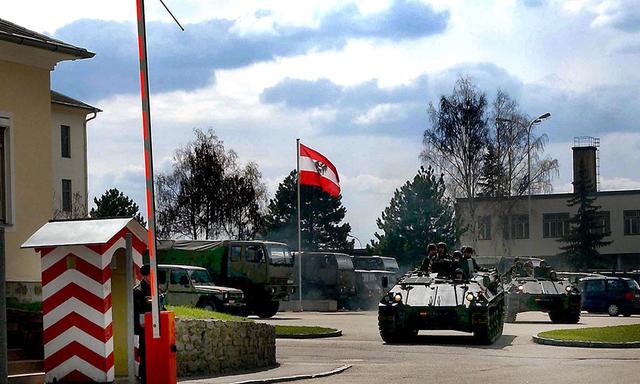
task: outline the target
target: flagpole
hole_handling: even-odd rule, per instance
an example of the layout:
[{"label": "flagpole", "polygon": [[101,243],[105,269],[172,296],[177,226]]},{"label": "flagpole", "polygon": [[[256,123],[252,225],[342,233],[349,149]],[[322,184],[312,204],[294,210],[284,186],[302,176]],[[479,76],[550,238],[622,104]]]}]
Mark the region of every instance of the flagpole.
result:
[{"label": "flagpole", "polygon": [[297,220],[298,254],[298,276],[299,310],[302,311],[303,310],[302,305],[302,259],[301,236],[301,209],[300,186],[300,139],[296,138],[297,160]]}]

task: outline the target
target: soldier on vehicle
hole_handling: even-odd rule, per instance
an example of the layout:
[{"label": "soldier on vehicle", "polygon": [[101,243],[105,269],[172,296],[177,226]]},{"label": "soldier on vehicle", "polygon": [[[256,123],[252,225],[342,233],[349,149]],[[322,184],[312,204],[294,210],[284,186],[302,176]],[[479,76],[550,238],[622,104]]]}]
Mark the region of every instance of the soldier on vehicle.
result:
[{"label": "soldier on vehicle", "polygon": [[524,265],[525,278],[526,277],[533,277],[534,273],[534,269],[532,261],[528,260]]},{"label": "soldier on vehicle", "polygon": [[549,279],[550,277],[551,269],[544,260],[542,260],[539,265],[539,266],[534,269],[534,275],[535,277]]},{"label": "soldier on vehicle", "polygon": [[439,260],[449,259],[450,257],[447,252],[447,247],[445,243],[440,241],[437,245],[437,255],[436,259]]},{"label": "soldier on vehicle", "polygon": [[469,277],[471,274],[471,267],[468,262],[465,261],[461,251],[456,250],[452,253],[451,274],[453,277],[457,271],[460,270],[464,273],[465,276]]},{"label": "soldier on vehicle", "polygon": [[514,260],[515,272],[516,276],[525,276],[526,274],[524,267],[524,264],[517,256]]},{"label": "soldier on vehicle", "polygon": [[475,252],[473,248],[470,246],[465,246],[467,247],[463,247],[463,258],[466,260],[470,260],[472,264],[474,272],[475,271],[481,271],[485,272],[489,270],[485,268],[478,265],[474,257],[473,256]]},{"label": "soldier on vehicle", "polygon": [[437,252],[437,248],[436,244],[432,243],[430,243],[427,247],[427,253],[423,260],[423,261],[421,265],[420,270],[424,272],[429,272],[431,267],[431,263],[434,259],[436,256]]}]

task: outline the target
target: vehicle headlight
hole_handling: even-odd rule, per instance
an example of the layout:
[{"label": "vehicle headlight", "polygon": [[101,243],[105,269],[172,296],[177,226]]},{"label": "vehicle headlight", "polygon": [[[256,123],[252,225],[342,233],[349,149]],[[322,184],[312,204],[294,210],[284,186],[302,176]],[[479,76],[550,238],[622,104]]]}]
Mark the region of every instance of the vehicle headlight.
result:
[{"label": "vehicle headlight", "polygon": [[228,298],[228,294],[227,292],[223,292],[222,295],[223,300],[226,300]]},{"label": "vehicle headlight", "polygon": [[402,295],[399,293],[398,293],[394,295],[393,300],[398,303],[402,301]]},{"label": "vehicle headlight", "polygon": [[524,290],[524,286],[523,285],[519,285],[517,288],[518,291],[522,291]]},{"label": "vehicle headlight", "polygon": [[572,286],[568,286],[565,288],[567,292],[571,292],[573,289],[573,287]]},{"label": "vehicle headlight", "polygon": [[473,301],[475,297],[473,293],[469,292],[470,293],[467,293],[465,297],[467,301],[471,302],[472,301]]}]

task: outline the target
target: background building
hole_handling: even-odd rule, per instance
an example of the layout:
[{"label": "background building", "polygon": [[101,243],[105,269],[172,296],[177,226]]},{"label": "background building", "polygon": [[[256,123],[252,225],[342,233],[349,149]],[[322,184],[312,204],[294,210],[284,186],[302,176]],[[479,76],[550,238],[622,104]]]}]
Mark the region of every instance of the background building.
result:
[{"label": "background building", "polygon": [[[20,249],[21,244],[48,220],[52,219],[62,203],[62,179],[71,180],[71,191],[81,191],[86,202],[86,139],[84,116],[98,110],[89,106],[71,105],[62,95],[52,94],[50,90],[50,73],[60,61],[92,58],[94,54],[86,50],[49,37],[0,19],[0,221],[5,227],[5,247],[7,296],[34,301],[40,301],[40,257],[31,249]],[[68,125],[70,158],[60,159],[62,142],[61,125]]]},{"label": "background building", "polygon": [[[577,206],[567,207],[567,201],[572,197],[572,193],[531,195],[531,219],[529,216],[528,195],[508,198],[487,198],[479,197],[474,199],[476,206],[477,234],[467,231],[461,238],[462,244],[475,244],[481,262],[489,264],[496,263],[503,257],[530,256],[546,258],[552,265],[561,268],[570,268],[565,258],[558,256],[564,243],[558,241],[569,229],[568,219],[576,213]],[[596,199],[595,204],[601,207],[601,222],[604,232],[610,234],[605,239],[613,242],[609,245],[598,249],[601,254],[600,260],[589,260],[591,268],[623,269],[640,268],[640,190],[597,191],[598,173],[597,139],[577,142],[573,149],[574,186],[578,178],[580,163],[585,165],[587,180],[592,186]],[[472,222],[469,217],[466,200],[458,199],[457,208],[464,226]]]}]

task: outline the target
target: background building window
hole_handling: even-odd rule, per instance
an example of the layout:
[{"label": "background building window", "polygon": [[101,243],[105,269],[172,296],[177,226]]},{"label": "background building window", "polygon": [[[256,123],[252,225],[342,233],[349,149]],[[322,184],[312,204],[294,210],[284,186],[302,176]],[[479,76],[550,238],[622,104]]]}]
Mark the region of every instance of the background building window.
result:
[{"label": "background building window", "polygon": [[543,238],[556,238],[564,236],[568,232],[569,228],[569,213],[552,213],[548,214],[543,214]]},{"label": "background building window", "polygon": [[510,217],[510,226],[511,232],[510,234],[512,239],[529,239],[529,215],[514,215]]},{"label": "background building window", "polygon": [[506,239],[529,239],[529,218],[527,214],[523,215],[502,216],[503,237]]},{"label": "background building window", "polygon": [[491,216],[479,216],[478,219],[478,239],[481,240],[491,240]]},{"label": "background building window", "polygon": [[624,235],[640,235],[640,210],[625,210],[623,214],[624,216]]},{"label": "background building window", "polygon": [[70,150],[70,127],[66,125],[61,125],[61,156],[66,158],[70,158],[71,157]]},{"label": "background building window", "polygon": [[601,211],[599,214],[596,225],[598,226],[594,229],[595,233],[607,235],[607,236],[611,234],[610,223],[610,212],[608,211]]},{"label": "background building window", "polygon": [[72,208],[72,191],[71,180],[66,179],[62,179],[62,210],[65,212],[71,212]]}]

